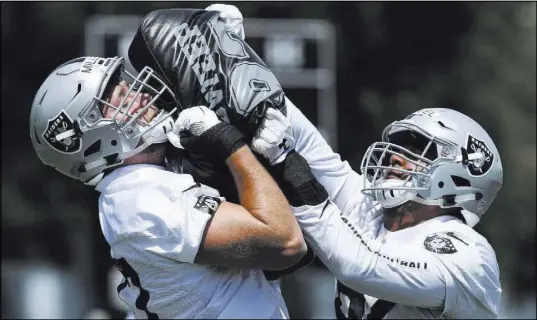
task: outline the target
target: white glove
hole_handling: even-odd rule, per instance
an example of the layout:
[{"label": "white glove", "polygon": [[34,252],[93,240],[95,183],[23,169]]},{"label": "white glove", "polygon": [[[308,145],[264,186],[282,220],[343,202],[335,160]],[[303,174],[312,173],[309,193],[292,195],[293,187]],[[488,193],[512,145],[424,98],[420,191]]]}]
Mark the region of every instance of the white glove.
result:
[{"label": "white glove", "polygon": [[245,38],[245,34],[243,24],[243,18],[242,14],[237,7],[232,5],[218,4],[213,4],[208,7],[204,10],[211,11],[220,11],[220,18],[223,19],[227,26],[234,32],[241,37],[243,41]]},{"label": "white glove", "polygon": [[278,164],[284,160],[289,152],[294,149],[296,142],[293,136],[291,124],[284,114],[282,114],[279,110],[272,108],[268,108],[264,118],[255,134],[251,144],[251,149],[266,158],[270,163],[272,165]]},{"label": "white glove", "polygon": [[215,112],[204,106],[195,106],[182,111],[175,122],[172,131],[167,133],[167,137],[171,144],[178,148],[185,149],[181,144],[180,139],[180,132],[186,132],[196,137],[200,136],[206,131],[221,122],[218,118]]}]

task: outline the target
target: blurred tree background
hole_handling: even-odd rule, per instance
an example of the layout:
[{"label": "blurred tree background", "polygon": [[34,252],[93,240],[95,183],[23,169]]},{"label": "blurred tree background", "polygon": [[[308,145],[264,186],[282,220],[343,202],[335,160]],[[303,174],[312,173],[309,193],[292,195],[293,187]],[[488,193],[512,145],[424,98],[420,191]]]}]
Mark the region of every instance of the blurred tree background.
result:
[{"label": "blurred tree background", "polygon": [[[445,107],[461,111],[481,123],[493,138],[500,151],[504,168],[504,186],[492,207],[477,228],[496,249],[504,289],[514,301],[535,295],[536,103],[536,2],[230,2],[241,10],[246,18],[305,18],[326,19],[335,25],[337,34],[338,151],[356,170],[366,148],[390,122],[424,107]],[[32,149],[28,131],[29,112],[34,95],[45,77],[58,65],[84,53],[84,21],[92,14],[144,14],[153,9],[176,7],[205,8],[209,2],[9,2],[2,1],[2,25],[2,261],[26,261],[41,261],[75,271],[85,282],[93,304],[99,304],[106,282],[103,272],[110,264],[107,246],[102,237],[97,217],[96,192],[42,165]],[[92,251],[93,260],[83,259],[80,251]]]}]

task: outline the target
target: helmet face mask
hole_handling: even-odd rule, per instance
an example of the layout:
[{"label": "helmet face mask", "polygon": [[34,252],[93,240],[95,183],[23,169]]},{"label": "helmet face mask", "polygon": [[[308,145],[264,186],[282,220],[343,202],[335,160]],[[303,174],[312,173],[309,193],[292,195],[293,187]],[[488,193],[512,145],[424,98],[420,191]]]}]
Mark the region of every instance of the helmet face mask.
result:
[{"label": "helmet face mask", "polygon": [[[170,103],[163,99],[165,95],[173,95],[170,89],[157,77],[152,69],[146,67],[135,77],[121,67],[111,79],[103,96],[93,98],[98,104],[90,104],[82,111],[81,116],[87,129],[91,129],[101,124],[111,121],[115,122],[118,126],[119,130],[127,140],[139,139],[153,124],[146,121],[142,116],[149,110],[157,105],[160,113],[166,112],[166,108]],[[114,104],[110,101],[110,97],[114,94],[116,87],[123,84],[127,86],[126,90],[119,102]],[[105,117],[102,111],[109,108],[113,110],[111,117]],[[144,105],[138,110],[134,110],[138,102]],[[149,84],[151,80],[156,80],[159,86]]]},{"label": "helmet face mask", "polygon": [[[84,57],[67,62],[55,70],[45,81],[37,93],[32,106],[30,121],[31,138],[35,150],[44,163],[54,167],[62,173],[89,184],[95,184],[102,178],[106,169],[120,165],[126,159],[142,151],[153,143],[162,143],[167,141],[166,134],[173,126],[173,116],[176,110],[176,106],[174,93],[156,74],[152,69],[145,67],[136,77],[124,70],[124,59],[117,57],[112,58]],[[150,119],[145,119],[148,112],[155,116]]]},{"label": "helmet face mask", "polygon": [[[430,135],[414,125],[393,123],[384,130],[382,142],[375,142],[368,148],[362,161],[361,168],[367,177],[368,186],[364,186],[363,192],[372,196],[386,208],[393,208],[415,198],[419,192],[427,191],[430,186],[432,171],[445,161],[453,160],[453,157],[438,157],[438,149],[455,148],[453,144]],[[395,157],[405,162],[406,166],[397,165],[391,160]]]},{"label": "helmet face mask", "polygon": [[472,119],[458,112],[448,109],[423,109],[400,121],[395,121],[384,129],[382,141],[373,143],[367,150],[362,160],[361,170],[365,177],[362,192],[372,197],[385,208],[394,208],[408,201],[445,208],[461,207],[464,216],[473,215],[467,219],[475,224],[491,204],[502,184],[502,167],[497,149],[484,129]]}]

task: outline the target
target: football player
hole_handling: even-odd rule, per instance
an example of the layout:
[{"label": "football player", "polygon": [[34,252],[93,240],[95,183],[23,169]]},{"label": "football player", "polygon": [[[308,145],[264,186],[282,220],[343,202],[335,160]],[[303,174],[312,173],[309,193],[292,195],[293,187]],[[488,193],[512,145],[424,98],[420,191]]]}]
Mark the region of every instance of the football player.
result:
[{"label": "football player", "polygon": [[[266,283],[299,269],[311,262],[314,256],[310,249],[305,256],[303,244],[292,224],[283,231],[273,227],[267,237],[284,236],[283,232],[293,240],[280,244],[281,256],[264,255],[257,260],[258,248],[266,242],[249,235],[226,231],[231,238],[222,240],[221,246],[229,242],[226,250],[202,254],[208,236],[207,229],[202,239],[199,230],[205,222],[214,229],[220,226],[208,217],[221,210],[224,196],[249,208],[244,199],[254,202],[266,195],[258,192],[254,198],[241,196],[228,165],[212,157],[211,148],[191,148],[186,152],[164,146],[173,123],[172,117],[177,110],[206,105],[217,112],[219,118],[237,125],[250,143],[269,106],[286,112],[282,89],[273,75],[245,42],[241,14],[235,7],[217,4],[204,9],[176,9],[153,11],[144,18],[129,50],[129,57],[139,74],[134,76],[125,71],[122,58],[87,57],[73,60],[57,68],[49,77],[36,96],[31,113],[30,128],[33,145],[43,162],[103,192],[100,208],[103,232],[113,247],[120,240],[130,238],[130,232],[141,233],[150,238],[163,237],[173,243],[164,244],[165,248],[149,247],[156,252],[129,257],[140,263],[151,263],[156,254],[166,255],[165,259],[159,261],[179,269],[192,267],[192,272],[179,272],[173,283],[193,278],[186,288],[189,294],[171,289],[175,285],[167,286],[170,273],[161,274],[152,290],[171,290],[172,294],[159,303],[158,298],[165,296],[166,292],[152,293],[147,288],[139,289],[133,282],[142,285],[156,273],[150,268],[128,265],[127,254],[139,254],[146,247],[128,248],[129,241],[121,241],[122,247],[110,251],[125,278],[118,293],[136,310],[137,316],[158,316],[162,303],[173,307],[165,313],[165,317],[200,315],[207,316],[287,317],[278,282]],[[118,172],[132,179],[151,179],[159,176],[173,185],[176,179],[165,174],[130,175],[122,166],[139,161],[157,163],[155,169],[162,169],[162,153],[165,153],[166,168],[176,172],[189,172],[193,177],[192,189],[184,190],[195,199],[194,209],[209,214],[201,217],[193,216],[194,222],[189,221],[189,215],[179,222],[175,216],[160,219],[157,207],[167,211],[168,201],[159,205],[143,196],[136,201],[110,199],[105,187]],[[221,268],[182,264],[176,261],[206,263],[214,262],[219,265],[244,266],[247,262],[264,269],[262,278],[253,270],[251,278],[239,272],[232,278],[226,276],[202,277],[196,274],[226,272]],[[248,304],[253,308],[243,308],[247,289],[239,292],[241,276],[248,287],[255,278],[264,296],[277,306],[272,316],[265,313],[272,307],[261,301]],[[118,210],[118,202],[124,201],[147,213],[142,217],[125,215],[108,222],[106,213]],[[201,295],[221,287],[227,281],[233,285],[229,291],[224,291],[209,300]],[[187,223],[182,228],[194,234],[170,232],[165,227],[180,222]],[[263,210],[277,210],[265,207],[270,203],[277,204],[275,193],[263,203]],[[199,302],[183,310],[183,299],[193,299]],[[206,282],[215,282],[202,293],[196,291]],[[164,188],[175,202],[177,189]],[[140,267],[147,279],[140,282]],[[285,219],[285,211],[273,217]],[[144,233],[137,227],[152,229]],[[270,218],[266,222],[257,215],[265,223],[276,223]],[[143,169],[140,165],[125,167]],[[247,237],[246,243],[236,237]],[[151,228],[158,221],[160,228]]]},{"label": "football player", "polygon": [[472,228],[489,208],[503,185],[503,170],[499,152],[491,138],[477,122],[462,113],[449,109],[436,108],[417,111],[402,120],[393,122],[384,129],[381,142],[375,142],[367,149],[361,164],[361,174],[354,171],[334,153],[316,129],[297,108],[288,102],[288,116],[272,120],[264,125],[284,128],[290,122],[293,130],[286,134],[287,143],[297,145],[284,161],[269,169],[288,198],[308,244],[338,280],[335,303],[337,317],[342,319],[445,318],[498,318],[501,294],[498,263],[493,249],[486,239]]},{"label": "football player", "polygon": [[[289,318],[288,313],[277,282],[269,281],[261,269],[278,271],[294,265],[306,254],[306,245],[296,220],[285,197],[273,179],[253,154],[246,144],[263,145],[276,142],[272,139],[262,141],[267,134],[257,135],[252,142],[240,130],[218,119],[215,113],[204,107],[192,107],[183,111],[173,120],[178,105],[175,94],[150,67],[146,67],[135,77],[125,70],[123,58],[82,57],[62,64],[48,76],[36,94],[31,110],[29,126],[33,147],[43,163],[70,177],[96,188],[99,192],[99,219],[103,234],[110,246],[110,253],[125,280],[118,286],[118,295],[135,312],[136,318]],[[166,171],[165,156],[169,137],[173,141],[173,133],[182,147],[227,165],[240,196],[240,205],[226,201],[217,190],[198,182],[189,175]],[[282,152],[280,162],[286,157]]]},{"label": "football player", "polygon": [[[175,95],[179,108],[185,109],[195,106],[203,105],[216,113],[221,120],[238,128],[251,141],[264,118],[266,111],[270,108],[279,110],[285,115],[287,105],[285,95],[276,77],[245,41],[242,13],[233,5],[214,4],[204,9],[165,9],[153,11],[144,16],[128,50],[129,60],[139,73],[148,67],[158,73]],[[230,172],[226,165],[193,149],[169,148],[167,152],[168,166],[173,171],[191,174],[196,181],[214,188],[230,202],[239,202],[239,194]],[[297,264],[282,270],[265,270],[265,276],[270,280],[276,280],[309,264],[314,258],[313,252],[309,249],[304,258]]]}]

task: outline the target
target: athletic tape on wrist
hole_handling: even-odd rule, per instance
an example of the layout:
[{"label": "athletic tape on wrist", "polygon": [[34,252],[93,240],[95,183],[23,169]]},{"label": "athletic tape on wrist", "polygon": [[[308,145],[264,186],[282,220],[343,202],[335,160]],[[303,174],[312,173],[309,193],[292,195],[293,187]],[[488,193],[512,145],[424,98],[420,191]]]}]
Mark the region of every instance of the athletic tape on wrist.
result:
[{"label": "athletic tape on wrist", "polygon": [[240,130],[224,122],[222,122],[205,131],[200,137],[208,143],[204,144],[209,148],[212,148],[211,153],[220,160],[225,160],[240,148],[247,144],[245,136],[241,132]]},{"label": "athletic tape on wrist", "polygon": [[326,190],[316,179],[312,173],[307,161],[299,154],[295,150],[291,150],[283,162],[270,168],[271,173],[280,186],[281,190],[285,195],[291,206],[296,207],[307,205],[317,205],[322,203],[328,199],[328,194]]}]

